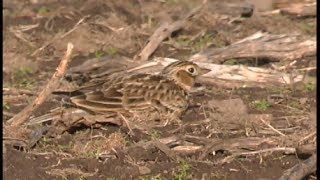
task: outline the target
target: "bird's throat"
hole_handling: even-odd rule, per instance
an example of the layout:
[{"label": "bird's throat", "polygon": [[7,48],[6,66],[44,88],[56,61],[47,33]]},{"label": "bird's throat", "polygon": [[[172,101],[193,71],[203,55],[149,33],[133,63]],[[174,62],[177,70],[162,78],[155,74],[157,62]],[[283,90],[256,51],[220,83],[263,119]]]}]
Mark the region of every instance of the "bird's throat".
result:
[{"label": "bird's throat", "polygon": [[185,90],[188,91],[191,89],[194,84],[195,80],[195,78],[191,76],[191,75],[186,72],[182,70],[181,70],[177,72],[175,77],[174,78],[175,82],[181,87]]}]

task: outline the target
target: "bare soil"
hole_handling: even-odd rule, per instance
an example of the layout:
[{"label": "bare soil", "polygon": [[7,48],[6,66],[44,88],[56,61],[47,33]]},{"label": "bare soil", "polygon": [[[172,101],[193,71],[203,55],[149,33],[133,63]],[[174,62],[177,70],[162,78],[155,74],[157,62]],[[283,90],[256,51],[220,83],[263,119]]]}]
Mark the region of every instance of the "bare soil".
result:
[{"label": "bare soil", "polygon": [[[241,88],[229,89],[206,85],[203,91],[191,95],[192,105],[181,119],[181,124],[155,128],[147,134],[135,130],[135,136],[128,136],[128,128],[105,124],[98,128],[86,127],[78,127],[54,137],[43,136],[33,148],[22,149],[10,144],[4,146],[3,158],[4,179],[157,179],[278,179],[283,173],[306,157],[279,151],[237,156],[225,163],[219,163],[226,157],[241,150],[241,145],[229,150],[228,142],[239,138],[248,139],[255,137],[262,139],[272,139],[274,143],[258,143],[245,150],[256,150],[277,147],[298,148],[308,146],[315,147],[315,136],[301,140],[316,131],[316,122],[315,118],[316,100],[315,75],[314,71],[309,73],[305,81],[296,86],[265,88]],[[161,22],[178,19],[182,15],[189,12],[202,2],[192,0],[142,1],[138,0],[130,1],[120,0],[104,1],[100,0],[84,1],[31,0],[29,1],[4,1],[3,15],[3,76],[3,116],[4,122],[23,109],[34,99],[51,77],[66,49],[68,42],[72,42],[75,47],[70,67],[76,67],[89,59],[104,57],[113,58],[126,57],[133,58],[144,46],[149,38]],[[230,3],[243,3],[239,0],[221,1],[208,1],[208,5],[191,19],[184,28],[162,43],[152,57],[170,57],[185,60],[195,53],[208,47],[223,47],[242,39],[260,30],[267,31],[274,34],[289,33],[298,33],[310,37],[316,37],[316,17],[300,18],[280,14],[261,16],[256,12],[250,17],[246,17],[234,22],[229,21],[240,16],[239,9],[234,10],[225,4]],[[216,140],[227,143],[212,154],[211,150],[200,159],[204,151],[176,151],[174,158],[156,146],[149,146],[144,144],[170,137],[187,137],[190,136],[206,139],[204,146]],[[61,107],[61,102],[53,95],[35,112],[34,116],[45,114],[57,107]],[[300,61],[297,68],[315,66],[316,57],[309,57]],[[284,135],[280,134],[262,122],[261,117]],[[307,177],[307,179],[316,179],[316,173]],[[289,62],[276,62],[275,65],[281,66]],[[83,23],[76,25],[84,17]],[[42,50],[38,49],[47,44]],[[170,148],[175,149],[173,144]],[[67,35],[63,35],[71,30]]]}]

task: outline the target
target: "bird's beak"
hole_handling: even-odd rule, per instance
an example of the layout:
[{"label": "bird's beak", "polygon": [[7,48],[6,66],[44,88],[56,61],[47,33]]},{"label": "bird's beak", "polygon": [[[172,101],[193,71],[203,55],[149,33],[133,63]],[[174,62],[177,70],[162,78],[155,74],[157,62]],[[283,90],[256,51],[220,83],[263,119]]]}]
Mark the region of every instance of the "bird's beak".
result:
[{"label": "bird's beak", "polygon": [[200,76],[205,74],[211,71],[210,69],[204,68],[200,68],[200,71],[201,69],[199,76],[200,74]]}]

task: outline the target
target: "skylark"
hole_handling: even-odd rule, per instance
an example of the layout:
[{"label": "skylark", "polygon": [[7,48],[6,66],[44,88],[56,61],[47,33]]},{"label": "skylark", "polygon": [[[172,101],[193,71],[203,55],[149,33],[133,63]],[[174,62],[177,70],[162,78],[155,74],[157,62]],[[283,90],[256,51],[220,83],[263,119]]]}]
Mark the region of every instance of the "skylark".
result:
[{"label": "skylark", "polygon": [[198,76],[208,72],[208,70],[201,68],[194,63],[186,61],[180,61],[169,64],[157,75],[145,74],[138,74],[126,75],[100,80],[94,81],[72,92],[67,92],[70,96],[70,102],[76,107],[89,112],[92,114],[109,114],[111,113],[120,115],[124,118],[128,117],[134,122],[136,121],[148,123],[156,121],[167,121],[171,119],[179,119],[181,115],[187,108],[189,103],[188,99],[188,95]]}]

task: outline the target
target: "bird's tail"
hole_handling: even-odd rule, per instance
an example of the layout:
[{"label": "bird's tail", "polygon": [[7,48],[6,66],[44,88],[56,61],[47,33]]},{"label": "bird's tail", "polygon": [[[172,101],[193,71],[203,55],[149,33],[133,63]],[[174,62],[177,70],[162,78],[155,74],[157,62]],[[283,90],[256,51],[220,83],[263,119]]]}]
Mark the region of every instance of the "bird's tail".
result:
[{"label": "bird's tail", "polygon": [[51,121],[57,120],[61,118],[63,112],[62,108],[57,108],[59,109],[56,109],[47,114],[45,114],[41,116],[32,118],[26,123],[24,124],[27,126],[38,124]]},{"label": "bird's tail", "polygon": [[25,124],[28,126],[38,124],[46,122],[60,120],[68,118],[68,119],[71,118],[71,119],[74,117],[81,117],[89,113],[81,109],[73,108],[66,108],[68,109],[62,108],[58,108],[53,110],[49,113],[38,117],[32,118]]}]

